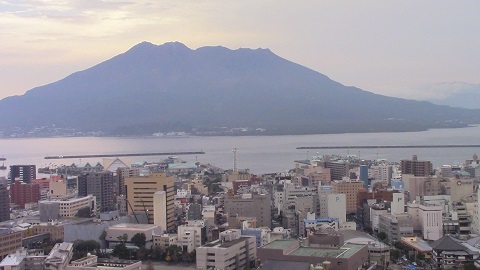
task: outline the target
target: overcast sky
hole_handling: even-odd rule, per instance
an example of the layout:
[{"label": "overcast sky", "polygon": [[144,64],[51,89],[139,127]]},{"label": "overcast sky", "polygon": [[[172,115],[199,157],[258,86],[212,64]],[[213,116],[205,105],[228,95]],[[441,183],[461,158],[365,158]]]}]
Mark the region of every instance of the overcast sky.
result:
[{"label": "overcast sky", "polygon": [[170,1],[154,0],[71,0],[0,0],[0,98],[22,94],[31,88],[59,80],[74,72],[88,68],[125,51],[139,42],[144,41],[160,44],[170,41],[179,41],[193,49],[208,45],[220,45],[233,49],[242,47],[271,49],[277,55],[320,72],[341,83],[386,95],[417,99],[432,97],[437,93],[429,90],[420,91],[420,86],[443,82],[461,81],[476,84],[480,83],[480,4],[479,0],[465,1],[441,1],[435,0],[403,1],[279,0],[174,0]]}]

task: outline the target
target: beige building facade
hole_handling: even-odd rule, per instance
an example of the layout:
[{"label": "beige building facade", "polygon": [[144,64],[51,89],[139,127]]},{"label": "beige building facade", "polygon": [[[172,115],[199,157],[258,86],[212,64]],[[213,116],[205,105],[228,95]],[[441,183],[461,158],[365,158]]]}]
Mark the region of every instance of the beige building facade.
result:
[{"label": "beige building facade", "polygon": [[166,227],[161,229],[173,230],[175,226],[174,221],[174,176],[168,176],[167,173],[155,173],[148,176],[143,176],[127,178],[125,179],[125,183],[127,195],[127,203],[128,213],[139,212],[146,213],[149,223],[154,223],[154,194],[158,191],[164,191],[166,195],[166,216],[167,220]]}]

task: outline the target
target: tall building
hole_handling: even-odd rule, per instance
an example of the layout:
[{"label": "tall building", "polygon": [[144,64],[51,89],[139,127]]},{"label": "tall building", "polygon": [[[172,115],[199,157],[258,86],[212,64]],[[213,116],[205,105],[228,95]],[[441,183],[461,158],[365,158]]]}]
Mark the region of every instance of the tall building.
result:
[{"label": "tall building", "polygon": [[317,162],[317,166],[319,166],[323,168],[330,169],[330,173],[332,181],[333,180],[342,180],[343,177],[347,177],[349,174],[350,165],[348,162],[340,161],[321,161]]},{"label": "tall building", "polygon": [[346,195],[344,194],[328,194],[327,197],[327,214],[329,218],[334,218],[339,220],[341,224],[346,222]]},{"label": "tall building", "polygon": [[132,177],[136,177],[140,176],[140,168],[128,168],[120,167],[122,168],[117,168],[117,184],[118,188],[117,195],[126,195],[125,180],[127,178]]},{"label": "tall building", "polygon": [[25,183],[29,183],[33,180],[36,179],[36,166],[34,165],[11,165],[10,168],[10,178],[12,183],[18,178]]},{"label": "tall building", "polygon": [[245,194],[241,196],[236,196],[226,197],[224,205],[226,214],[238,214],[239,216],[248,217],[254,217],[257,219],[257,223],[258,227],[266,227],[271,228],[271,200],[270,195],[263,194],[259,195]]},{"label": "tall building", "polygon": [[168,226],[167,223],[168,219],[167,214],[167,193],[164,191],[157,191],[153,194],[153,198],[154,220],[153,224],[157,225],[164,230],[166,230]]},{"label": "tall building", "polygon": [[78,196],[82,197],[83,196],[92,195],[96,197],[96,201],[99,212],[103,212],[115,210],[114,203],[114,181],[115,179],[113,173],[109,172],[90,172],[82,174],[78,178]]},{"label": "tall building", "polygon": [[361,180],[364,184],[365,188],[368,188],[368,182],[369,174],[369,170],[367,165],[360,165],[360,182]]},{"label": "tall building", "polygon": [[9,192],[7,188],[7,184],[5,179],[0,179],[0,222],[6,221],[10,219],[10,209],[9,205],[10,201],[9,196]]},{"label": "tall building", "polygon": [[164,191],[166,196],[166,202],[167,230],[171,230],[175,228],[174,219],[174,176],[169,176],[165,173],[155,173],[148,176],[142,176],[127,178],[125,180],[128,213],[131,214],[134,212],[146,213],[149,223],[154,223],[154,194],[158,191]]},{"label": "tall building", "polygon": [[401,160],[401,168],[402,174],[413,174],[414,176],[421,177],[429,176],[432,172],[432,163],[429,161],[419,161],[416,155],[413,155],[412,159],[410,160]]},{"label": "tall building", "polygon": [[347,209],[346,207],[347,214],[356,213],[357,207],[357,198],[359,191],[360,190],[364,189],[364,183],[360,181],[352,181],[346,180],[348,181],[333,181],[332,183],[333,193],[336,194],[345,194],[346,196],[346,201]]},{"label": "tall building", "polygon": [[37,184],[28,184],[17,180],[10,186],[10,190],[11,202],[17,205],[21,208],[25,208],[25,204],[30,203],[37,203],[40,199],[40,186]]}]

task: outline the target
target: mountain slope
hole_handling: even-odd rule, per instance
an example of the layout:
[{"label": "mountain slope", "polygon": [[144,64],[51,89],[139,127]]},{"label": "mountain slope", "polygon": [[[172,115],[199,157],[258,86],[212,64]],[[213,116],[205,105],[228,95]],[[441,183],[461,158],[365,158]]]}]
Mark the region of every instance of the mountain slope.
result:
[{"label": "mountain slope", "polygon": [[27,129],[36,126],[53,125],[60,127],[72,127],[78,130],[103,131],[109,134],[123,135],[130,134],[150,134],[156,131],[195,131],[205,132],[216,130],[220,127],[246,127],[267,129],[266,134],[296,134],[317,133],[420,130],[437,127],[463,126],[467,123],[477,123],[480,117],[478,111],[440,106],[425,102],[414,101],[377,95],[354,87],[346,87],[319,73],[279,57],[266,49],[244,49],[232,50],[222,47],[205,47],[193,50],[178,42],[167,43],[159,46],[144,41],[126,52],[86,70],[75,73],[59,81],[30,90],[25,95],[6,98],[0,101],[0,114],[13,116],[0,119],[1,127],[20,126]]}]

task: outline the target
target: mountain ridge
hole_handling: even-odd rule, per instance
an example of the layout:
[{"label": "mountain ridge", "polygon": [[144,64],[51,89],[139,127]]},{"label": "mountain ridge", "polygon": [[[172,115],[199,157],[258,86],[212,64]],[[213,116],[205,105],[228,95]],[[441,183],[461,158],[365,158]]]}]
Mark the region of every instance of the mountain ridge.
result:
[{"label": "mountain ridge", "polygon": [[[125,52],[84,70],[76,72],[58,81],[31,89],[21,96],[10,97],[0,100],[0,113],[15,111],[14,117],[0,119],[0,125],[6,128],[21,127],[25,129],[51,125],[83,131],[99,131],[109,135],[146,135],[161,131],[183,131],[201,134],[222,134],[222,126],[231,129],[247,127],[254,131],[244,134],[298,134],[424,130],[430,128],[459,127],[478,122],[478,111],[440,106],[426,102],[395,98],[376,94],[351,86],[346,86],[332,80],[327,76],[278,56],[268,49],[252,49],[244,48],[233,50],[220,46],[207,46],[193,50],[179,42],[169,42],[162,45],[156,45],[149,42],[141,42]],[[265,131],[255,132],[258,128]]]}]

